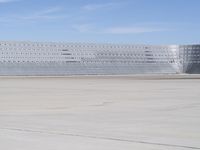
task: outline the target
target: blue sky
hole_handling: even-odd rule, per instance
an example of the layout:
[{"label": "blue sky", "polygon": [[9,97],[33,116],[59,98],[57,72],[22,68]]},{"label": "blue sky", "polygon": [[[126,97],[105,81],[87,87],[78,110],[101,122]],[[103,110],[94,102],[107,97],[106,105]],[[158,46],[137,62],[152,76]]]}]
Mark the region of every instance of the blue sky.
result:
[{"label": "blue sky", "polygon": [[80,42],[116,43],[131,43],[138,44],[142,43],[151,44],[187,44],[200,43],[200,0],[0,0],[0,40],[29,41],[45,41]]}]

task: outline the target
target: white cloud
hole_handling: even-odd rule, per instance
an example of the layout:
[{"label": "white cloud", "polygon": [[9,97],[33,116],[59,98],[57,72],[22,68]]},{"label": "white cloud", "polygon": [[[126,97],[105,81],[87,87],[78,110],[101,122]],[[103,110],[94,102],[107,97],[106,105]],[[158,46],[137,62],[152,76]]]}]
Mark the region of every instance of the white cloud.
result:
[{"label": "white cloud", "polygon": [[88,32],[86,33],[94,32],[94,29],[92,24],[79,24],[77,25],[73,25],[72,28],[79,32],[84,33],[85,33]]},{"label": "white cloud", "polygon": [[52,7],[38,12],[37,14],[41,14],[42,15],[56,13],[62,11],[62,8],[57,6],[56,7]]},{"label": "white cloud", "polygon": [[62,11],[62,8],[60,7],[50,7],[52,8],[45,9],[40,11],[34,12],[33,13],[28,15],[18,16],[19,19],[28,20],[36,20],[43,19],[50,20],[59,19],[66,18],[66,15],[60,14],[60,11]]},{"label": "white cloud", "polygon": [[67,15],[63,15],[62,10],[62,8],[60,7],[52,7],[38,11],[33,12],[29,14],[16,14],[0,16],[0,22],[5,23],[25,23],[41,21],[50,20],[64,19],[68,17]]},{"label": "white cloud", "polygon": [[114,2],[116,3],[112,2],[114,3],[109,3],[95,4],[87,4],[82,7],[83,10],[90,11],[99,10],[106,9],[110,9],[118,7],[122,5],[122,3],[118,3]]},{"label": "white cloud", "polygon": [[20,0],[0,0],[0,3],[7,3],[19,1]]},{"label": "white cloud", "polygon": [[169,29],[156,27],[147,27],[139,26],[135,27],[137,26],[121,27],[110,27],[102,28],[98,27],[93,24],[81,24],[73,26],[74,29],[79,32],[84,33],[102,34],[138,34],[145,33],[156,32],[169,31]]},{"label": "white cloud", "polygon": [[143,33],[156,32],[165,31],[168,29],[153,27],[110,27],[112,28],[105,29],[104,33],[115,34],[134,34]]}]

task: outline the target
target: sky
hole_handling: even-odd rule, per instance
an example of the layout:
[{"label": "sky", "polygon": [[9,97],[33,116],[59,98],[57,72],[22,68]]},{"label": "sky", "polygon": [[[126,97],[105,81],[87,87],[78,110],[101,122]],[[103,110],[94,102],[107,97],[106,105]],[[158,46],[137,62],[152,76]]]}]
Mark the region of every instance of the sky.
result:
[{"label": "sky", "polygon": [[145,44],[200,44],[200,0],[0,0],[0,40],[7,41],[7,40],[16,41],[41,41],[64,42],[114,43]]}]

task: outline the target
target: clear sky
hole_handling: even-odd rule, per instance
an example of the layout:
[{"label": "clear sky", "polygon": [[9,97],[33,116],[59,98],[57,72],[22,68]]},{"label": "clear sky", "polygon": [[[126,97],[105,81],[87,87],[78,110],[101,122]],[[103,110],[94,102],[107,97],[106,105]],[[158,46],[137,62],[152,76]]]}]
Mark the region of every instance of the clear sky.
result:
[{"label": "clear sky", "polygon": [[50,41],[73,42],[123,43],[129,43],[138,44],[142,43],[149,44],[187,44],[200,43],[200,0],[0,0],[0,40],[29,41]]}]

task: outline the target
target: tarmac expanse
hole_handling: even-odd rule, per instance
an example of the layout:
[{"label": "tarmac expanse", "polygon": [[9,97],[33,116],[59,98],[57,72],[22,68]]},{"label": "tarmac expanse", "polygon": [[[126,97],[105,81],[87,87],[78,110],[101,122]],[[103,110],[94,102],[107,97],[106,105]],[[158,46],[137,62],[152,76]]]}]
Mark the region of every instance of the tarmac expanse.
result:
[{"label": "tarmac expanse", "polygon": [[91,76],[59,77],[0,77],[0,149],[5,150],[135,150],[181,150],[200,149],[200,76],[196,75],[192,76],[183,75],[167,76],[161,76]]}]

